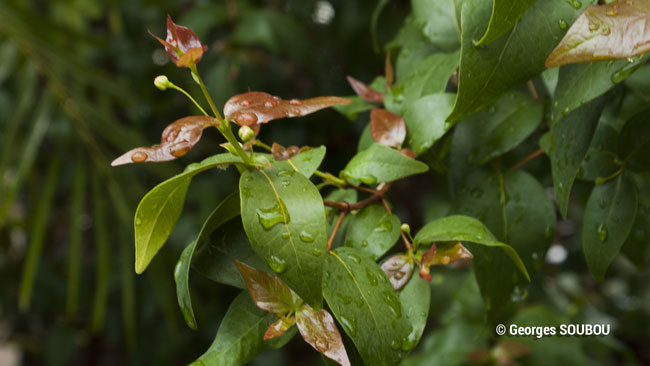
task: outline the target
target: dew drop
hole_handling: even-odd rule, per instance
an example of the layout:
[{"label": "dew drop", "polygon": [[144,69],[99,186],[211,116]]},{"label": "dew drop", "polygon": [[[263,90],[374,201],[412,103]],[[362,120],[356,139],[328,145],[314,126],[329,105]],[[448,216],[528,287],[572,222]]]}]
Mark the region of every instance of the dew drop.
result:
[{"label": "dew drop", "polygon": [[368,281],[369,281],[372,286],[377,286],[378,282],[378,280],[376,276],[368,269],[366,269],[366,273]]},{"label": "dew drop", "polygon": [[363,240],[361,244],[362,247],[366,247],[368,246],[368,242],[367,240]]},{"label": "dew drop", "polygon": [[140,151],[137,151],[131,155],[131,160],[134,162],[141,162],[145,161],[148,157],[149,156],[145,153]]},{"label": "dew drop", "polygon": [[564,19],[560,19],[559,21],[559,25],[562,30],[566,30],[568,28],[568,24],[567,23]]},{"label": "dew drop", "polygon": [[375,227],[373,231],[376,232],[390,232],[393,230],[393,226],[390,220],[386,219],[384,220],[383,220]]},{"label": "dew drop", "polygon": [[266,258],[265,259],[265,260],[269,266],[274,272],[278,273],[282,273],[286,268],[286,262],[283,260],[275,256],[271,256]]},{"label": "dew drop", "polygon": [[407,352],[414,348],[417,343],[418,339],[417,340],[418,333],[416,328],[412,327],[409,333],[402,341],[401,350]]},{"label": "dew drop", "polygon": [[341,316],[340,318],[341,324],[348,335],[353,338],[356,336],[356,323],[354,319],[348,319],[347,317]]},{"label": "dew drop", "polygon": [[606,241],[608,233],[607,229],[607,225],[603,223],[596,225],[596,235],[601,242],[602,242]]},{"label": "dew drop", "polygon": [[257,213],[259,222],[266,231],[270,230],[276,224],[284,222],[287,223],[290,221],[290,217],[285,205],[280,199],[279,204],[276,203],[273,207],[266,209],[258,208]]},{"label": "dew drop", "polygon": [[395,317],[400,318],[401,316],[401,306],[398,299],[392,291],[384,291],[383,294],[384,301],[389,307],[389,308]]},{"label": "dew drop", "polygon": [[299,237],[302,241],[306,243],[310,243],[314,241],[314,236],[310,233],[304,230],[300,232]]},{"label": "dew drop", "polygon": [[391,344],[391,348],[394,350],[399,350],[401,347],[401,340],[397,339],[394,339]]},{"label": "dew drop", "polygon": [[135,225],[141,225],[142,223],[142,222],[140,218],[136,218],[135,221]]},{"label": "dew drop", "polygon": [[527,297],[527,289],[524,287],[519,286],[515,286],[512,293],[510,297],[513,302],[519,302],[523,300]]},{"label": "dew drop", "polygon": [[323,253],[322,252],[319,248],[314,248],[312,252],[313,255],[315,256],[319,256]]},{"label": "dew drop", "polygon": [[349,254],[348,257],[351,260],[355,263],[359,264],[361,260],[360,257],[355,254]]},{"label": "dew drop", "polygon": [[268,101],[264,103],[264,106],[267,108],[271,108],[275,105],[272,102]]},{"label": "dew drop", "polygon": [[594,31],[598,30],[599,29],[599,25],[595,23],[589,23],[588,28],[589,26],[589,30],[593,32]]},{"label": "dew drop", "polygon": [[290,236],[290,232],[289,230],[285,230],[282,234],[282,238],[284,239],[288,239]]}]

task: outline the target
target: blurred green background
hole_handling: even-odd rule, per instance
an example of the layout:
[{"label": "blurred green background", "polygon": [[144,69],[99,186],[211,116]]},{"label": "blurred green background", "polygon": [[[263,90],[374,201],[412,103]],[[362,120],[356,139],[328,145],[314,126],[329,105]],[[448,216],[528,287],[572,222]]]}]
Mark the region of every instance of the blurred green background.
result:
[{"label": "blurred green background", "polygon": [[[233,170],[207,172],[193,181],[181,218],[168,243],[143,275],[135,275],[133,263],[133,213],[142,196],[159,182],[181,171],[185,165],[220,151],[221,136],[211,129],[190,153],[174,162],[110,167],[110,161],[132,147],[156,144],[164,127],[176,119],[199,112],[179,93],[158,91],[152,84],[155,75],[166,74],[174,83],[200,95],[187,69],[179,69],[169,62],[161,46],[146,31],[164,36],[166,13],[178,24],[192,28],[209,48],[198,67],[219,107],[233,94],[253,90],[265,91],[286,98],[353,94],[344,77],[348,74],[366,82],[383,73],[384,55],[382,47],[394,37],[411,10],[409,0],[284,0],[250,1],[57,0],[59,1],[0,1],[0,287],[0,365],[13,359],[23,365],[177,365],[190,363],[209,347],[222,317],[237,291],[193,274],[191,284],[199,331],[191,331],[184,323],[176,302],[172,269],[182,249],[195,238],[204,219],[226,194],[236,189],[237,176]],[[559,221],[556,239],[563,245],[553,246],[542,272],[518,301],[519,311],[512,322],[535,325],[559,322],[611,323],[615,338],[548,338],[529,341],[528,364],[554,364],[553,360],[581,364],[642,364],[650,362],[650,299],[648,271],[640,272],[623,258],[616,259],[606,282],[596,284],[586,269],[578,235],[580,214],[576,222],[571,219]],[[458,364],[481,359],[481,351],[505,349],[484,324],[485,310],[470,269],[442,269],[434,274],[431,316],[421,342],[405,365]],[[369,116],[364,112],[353,122],[331,109],[299,119],[277,121],[261,130],[262,141],[328,147],[323,170],[338,173],[353,154]],[[390,195],[402,220],[419,229],[423,221],[443,215],[449,207],[444,177],[427,175],[396,184]],[[252,361],[252,365],[302,365],[323,363],[317,353],[296,337],[284,350],[269,350]],[[530,169],[543,174],[548,187],[548,160],[531,161]],[[591,186],[575,187],[576,201],[585,203]],[[373,29],[370,24],[378,4],[386,4]]]}]

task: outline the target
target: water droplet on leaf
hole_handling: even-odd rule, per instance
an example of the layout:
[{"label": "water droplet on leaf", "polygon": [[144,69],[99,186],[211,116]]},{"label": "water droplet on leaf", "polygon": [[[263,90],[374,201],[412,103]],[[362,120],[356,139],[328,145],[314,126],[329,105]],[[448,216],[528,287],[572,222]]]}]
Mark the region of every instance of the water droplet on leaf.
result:
[{"label": "water droplet on leaf", "polygon": [[603,223],[599,224],[598,224],[596,228],[596,235],[601,242],[604,242],[607,238],[608,233],[607,229],[607,225]]},{"label": "water droplet on leaf", "polygon": [[300,232],[299,237],[302,241],[308,243],[313,242],[315,238],[314,237],[311,233],[308,232],[303,230],[303,231]]},{"label": "water droplet on leaf", "polygon": [[270,256],[265,259],[265,260],[269,266],[274,272],[278,273],[282,273],[286,268],[286,262],[283,260],[275,256]]}]

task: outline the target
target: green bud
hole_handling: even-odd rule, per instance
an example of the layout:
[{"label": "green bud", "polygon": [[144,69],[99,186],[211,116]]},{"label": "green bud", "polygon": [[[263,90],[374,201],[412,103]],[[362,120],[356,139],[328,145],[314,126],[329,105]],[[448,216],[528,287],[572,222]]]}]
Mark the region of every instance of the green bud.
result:
[{"label": "green bud", "polygon": [[154,80],[154,84],[159,90],[163,91],[167,89],[170,85],[170,83],[166,75],[158,75]]},{"label": "green bud", "polygon": [[405,233],[410,234],[410,225],[406,223],[403,223],[400,228],[401,231]]},{"label": "green bud", "polygon": [[247,142],[254,138],[255,134],[253,130],[248,126],[243,126],[239,128],[238,134],[240,138],[243,142]]}]

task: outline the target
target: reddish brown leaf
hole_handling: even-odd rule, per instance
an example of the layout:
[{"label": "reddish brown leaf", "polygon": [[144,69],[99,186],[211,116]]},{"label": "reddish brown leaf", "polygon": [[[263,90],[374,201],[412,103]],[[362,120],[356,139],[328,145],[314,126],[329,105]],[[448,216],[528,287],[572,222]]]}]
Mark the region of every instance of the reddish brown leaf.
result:
[{"label": "reddish brown leaf", "polygon": [[294,305],[298,299],[293,294],[289,287],[277,277],[266,272],[254,268],[236,260],[233,260],[241,274],[245,282],[249,292],[253,300],[258,307],[266,311],[279,315],[284,315],[295,307]]},{"label": "reddish brown leaf", "polygon": [[406,156],[412,159],[415,159],[415,154],[411,149],[407,148],[404,148],[400,150],[401,153]]},{"label": "reddish brown leaf", "polygon": [[395,290],[401,289],[410,279],[414,268],[414,265],[407,255],[399,254],[390,258],[380,266],[389,279],[390,282]]},{"label": "reddish brown leaf", "polygon": [[282,336],[290,327],[294,325],[296,321],[294,316],[289,318],[281,317],[279,318],[270,325],[267,329],[264,336],[264,340],[270,339]]},{"label": "reddish brown leaf", "polygon": [[287,160],[300,153],[310,149],[307,145],[300,148],[294,145],[292,145],[286,148],[279,144],[274,142],[271,147],[272,151],[273,158],[277,161],[283,160]]},{"label": "reddish brown leaf", "polygon": [[366,100],[373,103],[380,103],[384,101],[384,94],[376,91],[371,88],[366,84],[350,76],[347,76],[347,80],[357,95]]},{"label": "reddish brown leaf", "polygon": [[387,52],[385,62],[385,69],[386,89],[390,89],[393,84],[394,80],[394,70],[392,65],[390,56],[390,52]]},{"label": "reddish brown leaf", "polygon": [[298,328],[303,339],[322,354],[344,366],[350,366],[350,364],[341,336],[330,313],[323,309],[316,311],[305,303],[296,313],[296,319]]},{"label": "reddish brown leaf", "polygon": [[463,260],[468,260],[473,258],[473,255],[459,242],[454,243],[445,243],[436,245],[435,242],[431,248],[422,255],[422,258],[420,270],[420,276],[424,279],[431,280],[431,276],[429,273],[429,267],[435,265],[448,265],[448,264]]},{"label": "reddish brown leaf", "polygon": [[554,67],[572,63],[589,62],[600,60],[623,59],[642,54],[650,51],[650,27],[646,24],[650,22],[650,2],[646,0],[618,0],[608,4],[588,6],[576,20],[565,36],[546,61],[546,67]]},{"label": "reddish brown leaf", "polygon": [[127,152],[113,161],[110,165],[115,166],[133,163],[148,162],[159,162],[173,160],[186,154],[200,139],[205,128],[212,126],[216,126],[217,122],[214,118],[207,116],[189,116],[178,120],[167,126],[163,131],[160,144],[149,147],[138,147]]},{"label": "reddish brown leaf", "polygon": [[370,120],[370,131],[373,139],[380,144],[392,147],[399,147],[403,142],[406,136],[406,127],[403,118],[399,115],[383,109],[377,108],[371,109]]},{"label": "reddish brown leaf", "polygon": [[430,272],[430,264],[431,260],[435,257],[436,251],[437,250],[436,243],[433,243],[431,248],[424,253],[423,252],[422,259],[420,263],[419,277],[429,282],[433,281]]},{"label": "reddish brown leaf", "polygon": [[201,59],[204,52],[207,51],[207,45],[203,45],[194,32],[190,28],[176,25],[168,14],[167,21],[167,32],[165,41],[158,37],[150,31],[148,32],[161,43],[165,48],[165,50],[171,60],[179,67],[189,67],[198,63]]},{"label": "reddish brown leaf", "polygon": [[239,125],[252,125],[264,123],[277,119],[287,117],[296,117],[306,115],[331,106],[352,103],[348,99],[332,96],[318,97],[304,100],[292,99],[287,101],[263,92],[249,92],[231,97],[226,103],[224,107],[224,114],[227,119],[235,122]]}]

